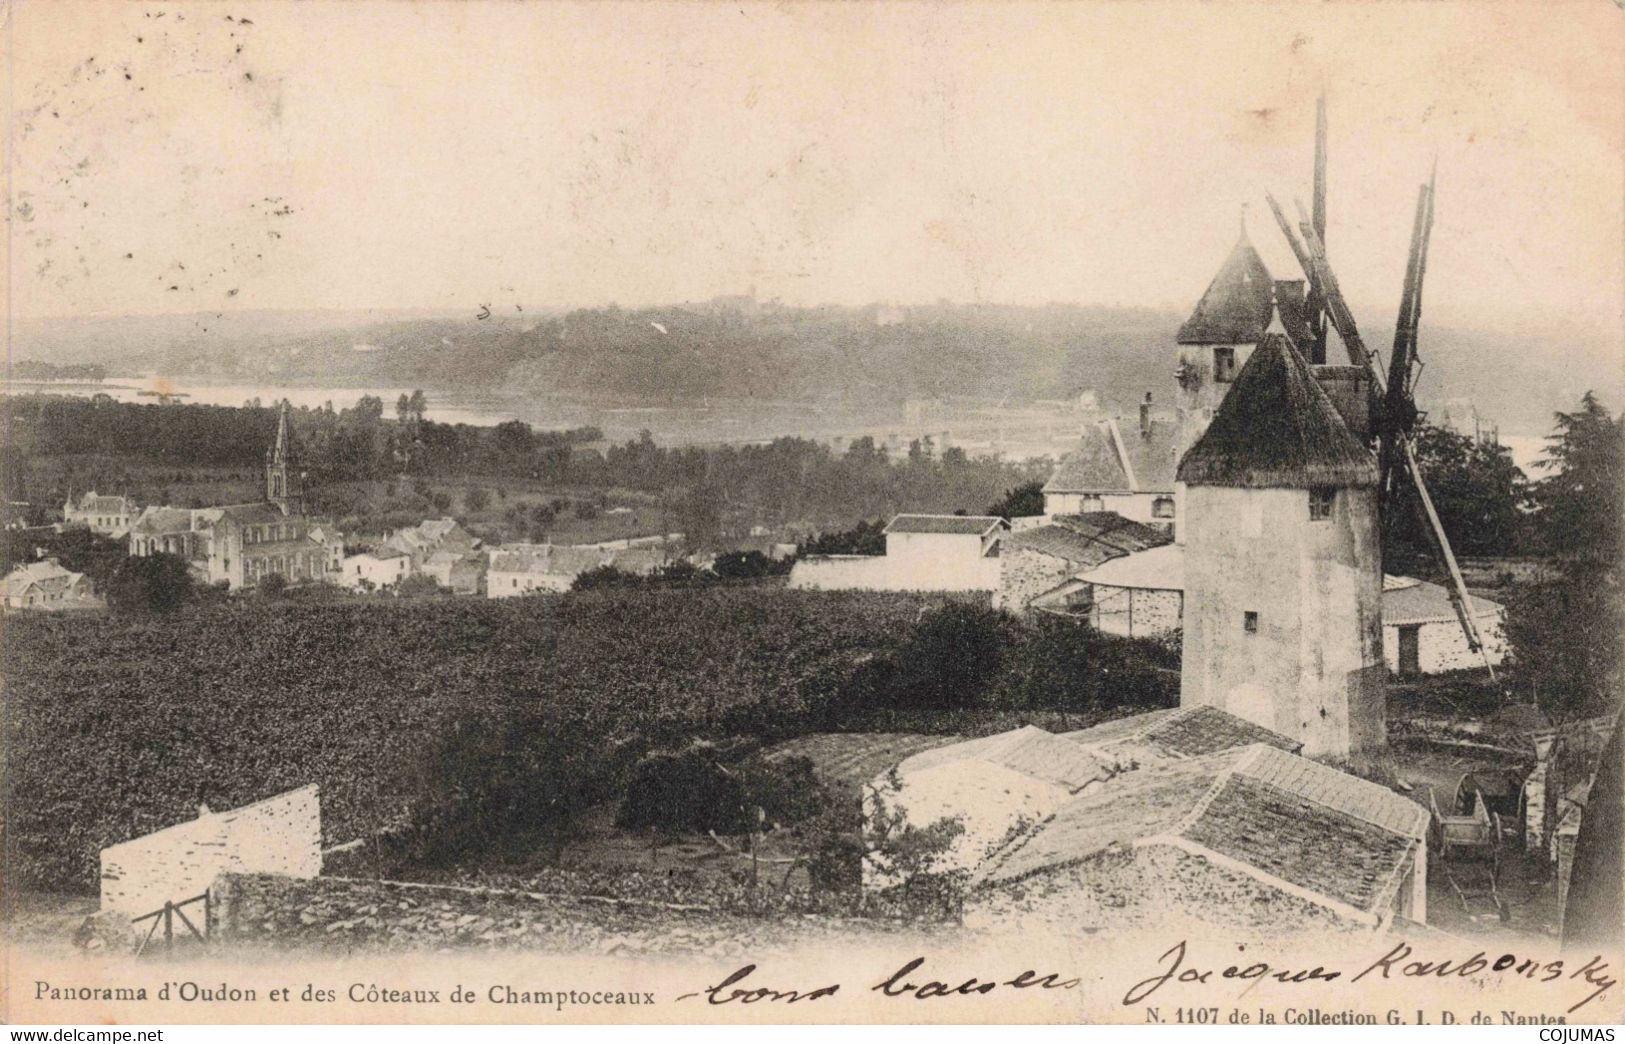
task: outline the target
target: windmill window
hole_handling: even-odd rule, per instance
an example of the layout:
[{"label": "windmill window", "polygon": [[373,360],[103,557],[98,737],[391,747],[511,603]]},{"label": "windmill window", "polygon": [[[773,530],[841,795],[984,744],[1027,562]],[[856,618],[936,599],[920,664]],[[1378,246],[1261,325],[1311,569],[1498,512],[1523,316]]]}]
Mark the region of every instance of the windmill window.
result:
[{"label": "windmill window", "polygon": [[1172,518],[1175,514],[1175,505],[1172,498],[1164,497],[1155,498],[1152,505],[1152,517],[1157,518]]},{"label": "windmill window", "polygon": [[1214,378],[1216,382],[1227,383],[1235,380],[1236,370],[1235,348],[1226,346],[1214,347]]},{"label": "windmill window", "polygon": [[1311,521],[1322,521],[1331,519],[1335,492],[1331,487],[1317,487],[1311,489],[1309,493],[1309,517]]},{"label": "windmill window", "polygon": [[1244,611],[1244,631],[1250,634],[1258,632],[1258,613],[1255,611]]}]

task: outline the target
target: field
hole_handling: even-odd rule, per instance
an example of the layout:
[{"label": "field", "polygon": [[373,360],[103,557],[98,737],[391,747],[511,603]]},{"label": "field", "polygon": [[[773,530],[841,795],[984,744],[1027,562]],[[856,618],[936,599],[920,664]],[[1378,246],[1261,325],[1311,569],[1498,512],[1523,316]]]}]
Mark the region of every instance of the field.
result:
[{"label": "field", "polygon": [[108,615],[13,614],[6,619],[3,649],[5,852],[10,884],[63,892],[94,889],[100,848],[191,817],[199,800],[227,809],[312,781],[321,785],[326,843],[342,843],[399,821],[448,722],[467,709],[533,702],[561,721],[584,722],[607,743],[634,736],[653,743],[727,731],[806,733],[809,707],[828,673],[897,643],[933,598],[749,589],[624,592],[507,601],[442,600],[360,605],[245,600],[152,620]]}]

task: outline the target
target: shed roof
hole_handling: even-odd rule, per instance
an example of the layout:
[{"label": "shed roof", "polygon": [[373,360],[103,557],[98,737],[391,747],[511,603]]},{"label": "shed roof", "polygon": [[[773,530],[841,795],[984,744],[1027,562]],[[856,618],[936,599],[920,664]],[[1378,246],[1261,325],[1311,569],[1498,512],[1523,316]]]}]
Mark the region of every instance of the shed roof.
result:
[{"label": "shed roof", "polygon": [[885,528],[884,533],[952,534],[984,536],[1000,527],[1008,528],[1008,523],[1001,517],[991,516],[909,514],[899,514]]},{"label": "shed roof", "polygon": [[1001,766],[1042,781],[1076,791],[1091,782],[1103,781],[1112,775],[1112,769],[1086,749],[1059,736],[1029,725],[1011,731],[923,751],[904,760],[898,767],[899,774],[907,775],[951,764],[979,762]]},{"label": "shed roof", "polygon": [[1372,453],[1351,433],[1301,355],[1281,333],[1267,334],[1245,364],[1205,431],[1180,462],[1177,477],[1188,484],[1269,488],[1305,488],[1317,486],[1372,486],[1379,473]]},{"label": "shed roof", "polygon": [[1270,273],[1244,232],[1197,304],[1194,311],[1178,332],[1177,339],[1179,344],[1225,344],[1254,343],[1260,338],[1270,319],[1272,283]]},{"label": "shed roof", "polygon": [[1099,586],[1160,590],[1184,591],[1184,545],[1170,543],[1109,560],[1080,575],[1078,579]]},{"label": "shed roof", "polygon": [[[1391,626],[1439,622],[1456,623],[1457,617],[1448,589],[1440,585],[1410,578],[1385,578],[1382,600],[1382,619],[1385,626]],[[1476,618],[1493,617],[1505,611],[1503,605],[1490,600],[1469,595],[1472,615]],[[1412,582],[1389,586],[1389,579]]]}]

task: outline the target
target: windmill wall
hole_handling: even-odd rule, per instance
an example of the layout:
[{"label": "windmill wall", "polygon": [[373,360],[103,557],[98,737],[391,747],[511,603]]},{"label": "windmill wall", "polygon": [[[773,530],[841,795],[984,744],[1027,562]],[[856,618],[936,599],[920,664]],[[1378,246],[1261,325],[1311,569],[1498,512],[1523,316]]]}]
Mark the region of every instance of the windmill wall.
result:
[{"label": "windmill wall", "polygon": [[[1375,492],[1368,488],[1339,488],[1329,520],[1310,520],[1308,489],[1190,486],[1185,493],[1186,539],[1182,705],[1212,705],[1304,742],[1304,755],[1342,757],[1385,744],[1381,618],[1381,576]],[[1257,613],[1256,630],[1248,631],[1246,613]]]}]

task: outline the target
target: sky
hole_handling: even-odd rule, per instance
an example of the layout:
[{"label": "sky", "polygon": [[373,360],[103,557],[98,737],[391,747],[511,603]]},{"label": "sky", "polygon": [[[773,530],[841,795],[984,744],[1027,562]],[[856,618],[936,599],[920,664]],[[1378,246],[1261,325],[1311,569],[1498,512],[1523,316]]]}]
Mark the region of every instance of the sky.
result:
[{"label": "sky", "polygon": [[791,304],[941,301],[1191,307],[1245,225],[1278,278],[1297,274],[1262,197],[1308,198],[1315,95],[1326,92],[1330,113],[1330,256],[1357,316],[1370,328],[1393,322],[1417,189],[1436,156],[1440,181],[1426,295],[1428,320],[1473,328],[1572,328],[1621,340],[1625,299],[1625,19],[1614,2],[1253,4],[693,3],[91,3],[21,0],[11,8],[9,286],[12,314],[34,316],[280,309],[498,309],[660,304],[750,291]]}]

